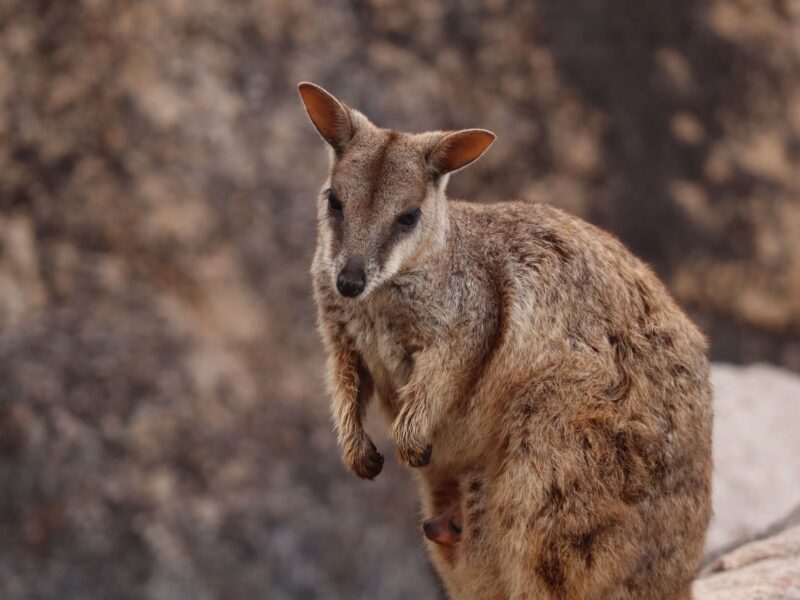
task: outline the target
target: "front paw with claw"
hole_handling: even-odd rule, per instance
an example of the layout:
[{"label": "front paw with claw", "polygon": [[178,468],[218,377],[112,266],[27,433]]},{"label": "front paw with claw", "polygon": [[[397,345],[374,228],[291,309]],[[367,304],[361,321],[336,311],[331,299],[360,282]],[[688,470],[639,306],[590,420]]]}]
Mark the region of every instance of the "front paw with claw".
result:
[{"label": "front paw with claw", "polygon": [[344,462],[347,467],[354,472],[361,478],[371,480],[375,478],[382,470],[384,462],[384,457],[376,448],[370,439],[365,439],[357,443],[350,446],[344,453]]},{"label": "front paw with claw", "polygon": [[397,454],[400,461],[407,466],[414,468],[424,467],[430,463],[432,451],[432,445],[428,444],[424,446],[397,446]]},{"label": "front paw with claw", "polygon": [[431,459],[432,449],[432,445],[412,433],[412,429],[405,425],[406,421],[402,419],[398,419],[393,429],[397,448],[397,454],[401,463],[412,468],[417,468],[427,466]]}]

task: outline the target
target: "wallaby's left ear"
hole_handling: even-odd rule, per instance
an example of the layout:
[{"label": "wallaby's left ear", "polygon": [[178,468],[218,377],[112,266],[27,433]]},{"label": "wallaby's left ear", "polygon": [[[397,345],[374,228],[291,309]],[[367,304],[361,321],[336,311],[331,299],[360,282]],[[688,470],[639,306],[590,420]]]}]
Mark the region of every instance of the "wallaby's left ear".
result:
[{"label": "wallaby's left ear", "polygon": [[298,90],[310,119],[319,133],[336,151],[340,152],[353,136],[354,131],[347,107],[328,92],[319,86],[307,82],[303,82],[298,85]]},{"label": "wallaby's left ear", "polygon": [[463,168],[476,160],[489,148],[496,138],[495,134],[487,130],[481,129],[467,129],[446,134],[436,143],[429,156],[429,163],[434,172],[438,175],[442,175],[456,171]]}]

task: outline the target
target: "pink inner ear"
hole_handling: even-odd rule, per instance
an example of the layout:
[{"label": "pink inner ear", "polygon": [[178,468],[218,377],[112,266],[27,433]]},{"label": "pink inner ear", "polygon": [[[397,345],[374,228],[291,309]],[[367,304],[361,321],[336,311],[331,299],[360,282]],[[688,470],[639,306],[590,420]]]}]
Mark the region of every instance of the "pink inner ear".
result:
[{"label": "pink inner ear", "polygon": [[480,157],[495,139],[494,135],[487,131],[479,130],[469,130],[448,135],[441,141],[433,153],[436,166],[444,174],[464,167]]},{"label": "pink inner ear", "polygon": [[322,90],[312,85],[304,84],[299,87],[300,95],[311,120],[322,137],[333,146],[337,148],[347,141],[350,126],[344,107],[334,98]]}]

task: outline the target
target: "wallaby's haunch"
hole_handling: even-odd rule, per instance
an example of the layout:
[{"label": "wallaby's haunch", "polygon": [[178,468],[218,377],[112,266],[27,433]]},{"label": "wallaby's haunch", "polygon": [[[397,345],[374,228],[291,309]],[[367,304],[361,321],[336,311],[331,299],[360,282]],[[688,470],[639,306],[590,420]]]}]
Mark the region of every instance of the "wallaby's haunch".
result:
[{"label": "wallaby's haunch", "polygon": [[[711,400],[705,340],[652,273],[611,235],[547,205],[520,202],[480,205],[446,199],[447,175],[475,161],[496,137],[485,129],[409,134],[382,129],[317,86],[303,82],[298,88],[312,122],[332,149],[332,165],[317,205],[318,245],[311,270],[320,326],[329,355],[328,375],[335,425],[346,465],[361,477],[374,478],[384,462],[361,424],[369,400],[375,396],[390,420],[401,463],[418,469],[426,515],[432,515],[429,550],[450,595],[456,599],[547,598],[650,599],[689,598],[710,514]],[[439,527],[457,517],[457,525],[448,536]]]}]

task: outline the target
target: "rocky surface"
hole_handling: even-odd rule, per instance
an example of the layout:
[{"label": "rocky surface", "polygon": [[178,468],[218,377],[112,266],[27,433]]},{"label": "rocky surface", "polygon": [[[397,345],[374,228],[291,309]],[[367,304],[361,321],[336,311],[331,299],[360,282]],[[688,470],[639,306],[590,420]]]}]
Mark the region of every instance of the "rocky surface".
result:
[{"label": "rocky surface", "polygon": [[301,339],[308,339],[304,317],[307,265],[313,233],[312,203],[327,159],[299,104],[295,87],[299,80],[318,81],[383,125],[409,130],[477,126],[495,130],[498,141],[479,166],[455,177],[452,192],[481,200],[523,196],[554,203],[615,231],[640,255],[652,262],[714,337],[717,359],[741,361],[769,360],[800,370],[800,183],[796,168],[800,155],[800,4],[791,0],[675,0],[669,3],[634,0],[573,0],[449,2],[366,0],[351,3],[271,0],[173,0],[54,2],[43,0],[8,0],[0,7],[0,209],[8,215],[35,217],[34,239],[61,237],[63,257],[74,243],[98,255],[125,253],[141,278],[154,277],[155,262],[188,285],[210,244],[235,237],[235,254],[215,260],[238,260],[250,291],[263,297]]},{"label": "rocky surface", "polygon": [[766,365],[757,365],[744,368],[717,363],[711,372],[714,389],[714,449],[715,471],[713,490],[715,513],[709,530],[707,546],[711,551],[751,535],[788,512],[800,498],[800,377],[792,373]]},{"label": "rocky surface", "polygon": [[790,515],[751,540],[730,549],[711,562],[694,586],[696,600],[784,600],[800,598],[800,505]]},{"label": "rocky surface", "polygon": [[5,599],[376,598],[436,597],[438,587],[422,552],[412,482],[391,460],[376,483],[359,483],[340,467],[319,375],[323,358],[316,335],[307,272],[314,240],[313,204],[326,163],[325,152],[303,113],[294,86],[305,78],[327,86],[382,124],[408,130],[480,126],[496,130],[500,139],[479,166],[453,178],[453,193],[481,200],[523,195],[551,202],[612,229],[658,270],[712,336],[714,357],[739,361],[765,360],[800,369],[800,250],[797,163],[800,135],[797,3],[786,0],[681,0],[668,3],[628,0],[556,2],[377,0],[350,3],[264,0],[87,0],[76,2],[10,0],[0,3],[0,597]]}]

